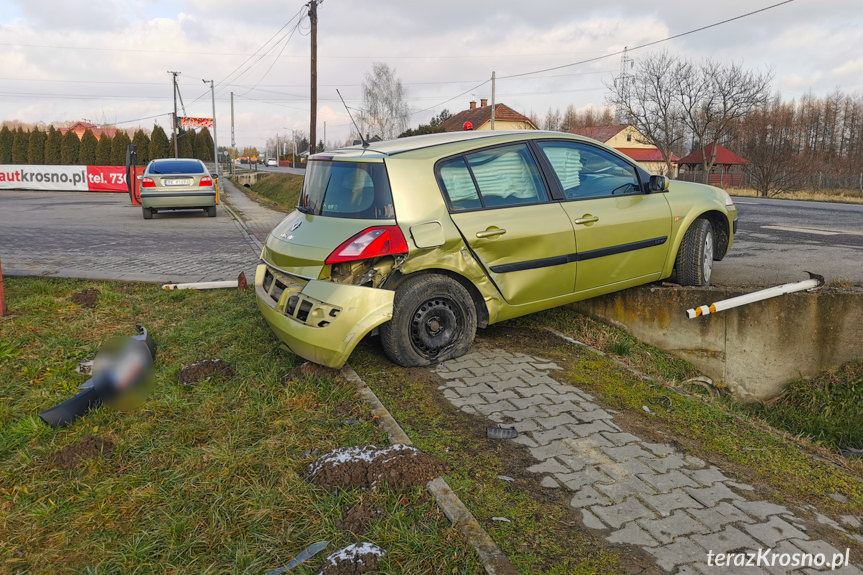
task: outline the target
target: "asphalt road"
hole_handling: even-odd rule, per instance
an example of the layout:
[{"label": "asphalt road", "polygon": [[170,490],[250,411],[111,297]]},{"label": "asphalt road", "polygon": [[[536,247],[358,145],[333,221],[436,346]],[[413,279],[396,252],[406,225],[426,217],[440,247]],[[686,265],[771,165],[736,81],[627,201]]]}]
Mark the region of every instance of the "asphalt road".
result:
[{"label": "asphalt road", "polygon": [[[167,212],[143,221],[140,208],[131,206],[125,194],[58,192],[0,191],[0,260],[5,275],[39,275],[106,279],[119,276],[123,279],[164,282],[183,282],[234,279],[241,270],[250,280],[259,252],[247,233],[220,204],[217,218],[207,218],[202,211]],[[843,281],[863,288],[863,206],[764,199],[737,198],[740,213],[738,231],[730,254],[715,266],[712,284],[728,286],[767,286],[807,279],[805,271],[817,272],[831,282]]]},{"label": "asphalt road", "polygon": [[827,282],[846,282],[858,287],[863,287],[863,205],[748,198],[734,198],[739,210],[738,232],[731,251],[725,259],[715,265],[712,283],[716,285],[741,286],[753,285],[764,286],[785,283],[807,279],[806,270],[824,276]]},{"label": "asphalt road", "polygon": [[208,218],[201,209],[159,213],[151,220],[143,220],[140,207],[130,205],[128,195],[115,193],[0,191],[0,261],[4,275],[33,275],[163,282],[191,282],[235,279],[242,270],[251,282],[259,253],[247,234],[222,205],[217,208],[217,218]]}]

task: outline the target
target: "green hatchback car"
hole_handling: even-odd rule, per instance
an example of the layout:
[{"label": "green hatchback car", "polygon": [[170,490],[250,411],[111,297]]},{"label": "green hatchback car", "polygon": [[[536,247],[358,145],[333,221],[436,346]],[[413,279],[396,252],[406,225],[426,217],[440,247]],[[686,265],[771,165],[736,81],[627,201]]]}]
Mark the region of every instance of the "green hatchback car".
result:
[{"label": "green hatchback car", "polygon": [[463,355],[470,348],[477,328],[545,309],[673,276],[684,285],[707,285],[714,263],[728,253],[736,227],[737,211],[729,195],[721,189],[652,175],[624,155],[593,140],[569,134],[535,131],[477,131],[426,135],[357,146],[310,156],[298,207],[269,234],[256,273],[255,288],[259,309],[276,334],[298,355],[325,366],[341,368],[360,339],[377,330],[386,356],[401,366],[427,365]]}]

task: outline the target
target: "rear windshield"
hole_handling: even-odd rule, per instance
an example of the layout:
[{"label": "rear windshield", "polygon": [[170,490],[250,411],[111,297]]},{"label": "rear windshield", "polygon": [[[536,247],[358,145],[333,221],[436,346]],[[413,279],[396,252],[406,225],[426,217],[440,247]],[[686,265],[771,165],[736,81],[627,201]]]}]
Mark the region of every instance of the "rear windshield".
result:
[{"label": "rear windshield", "polygon": [[147,173],[152,174],[197,174],[206,172],[204,166],[201,162],[193,160],[174,159],[172,160],[163,160],[151,162],[147,168]]},{"label": "rear windshield", "polygon": [[365,219],[393,219],[395,215],[391,193],[384,164],[372,163],[334,162],[329,160],[311,160],[308,165],[298,209],[306,213],[344,218]]}]

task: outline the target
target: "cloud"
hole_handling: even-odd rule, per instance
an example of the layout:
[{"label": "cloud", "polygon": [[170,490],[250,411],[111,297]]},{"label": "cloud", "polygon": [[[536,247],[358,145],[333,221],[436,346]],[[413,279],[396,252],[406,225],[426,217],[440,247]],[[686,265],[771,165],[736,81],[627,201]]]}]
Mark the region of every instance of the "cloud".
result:
[{"label": "cloud", "polygon": [[[278,131],[309,130],[309,29],[304,0],[261,0],[251,4],[227,0],[90,0],[83,2],[0,0],[0,77],[0,120],[55,121],[100,118],[127,120],[171,112],[173,104],[170,70],[180,71],[180,88],[189,116],[211,115],[210,94],[202,79],[217,81],[216,102],[220,143],[230,142],[230,92],[234,92],[237,145],[260,145]],[[341,143],[349,136],[350,122],[334,90],[338,87],[351,107],[361,106],[361,83],[375,60],[393,67],[406,87],[414,125],[425,122],[445,107],[454,112],[465,108],[470,97],[490,97],[492,70],[498,75],[496,98],[526,114],[555,108],[603,106],[608,81],[620,70],[620,56],[518,78],[506,76],[565,65],[662,39],[776,3],[769,0],[728,0],[707,10],[681,10],[678,0],[655,0],[648,4],[634,0],[587,5],[566,0],[545,0],[534,5],[508,0],[491,3],[441,0],[433,4],[395,0],[376,0],[372,6],[359,0],[326,0],[319,6],[318,53],[319,136],[326,120],[328,139]],[[795,2],[658,45],[650,50],[664,49],[680,57],[739,62],[752,69],[775,71],[774,89],[790,100],[810,91],[820,96],[839,88],[847,93],[863,93],[863,62],[858,51],[863,42],[863,11],[858,0],[826,0],[817,3]],[[304,19],[288,42],[296,14]],[[648,50],[634,50],[630,56],[637,59]],[[263,56],[255,50],[278,45]],[[152,118],[140,123],[150,128]]]}]

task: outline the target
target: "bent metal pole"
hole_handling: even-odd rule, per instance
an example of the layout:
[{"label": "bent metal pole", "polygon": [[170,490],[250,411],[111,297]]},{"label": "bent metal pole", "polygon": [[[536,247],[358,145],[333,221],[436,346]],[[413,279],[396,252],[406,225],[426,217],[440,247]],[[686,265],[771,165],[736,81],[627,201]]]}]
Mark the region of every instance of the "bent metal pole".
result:
[{"label": "bent metal pole", "polygon": [[798,282],[785,284],[716,302],[709,305],[705,305],[686,310],[686,314],[689,319],[722,311],[755,302],[783,295],[805,290],[812,290],[821,287],[824,283],[824,277],[807,271],[811,279]]}]

